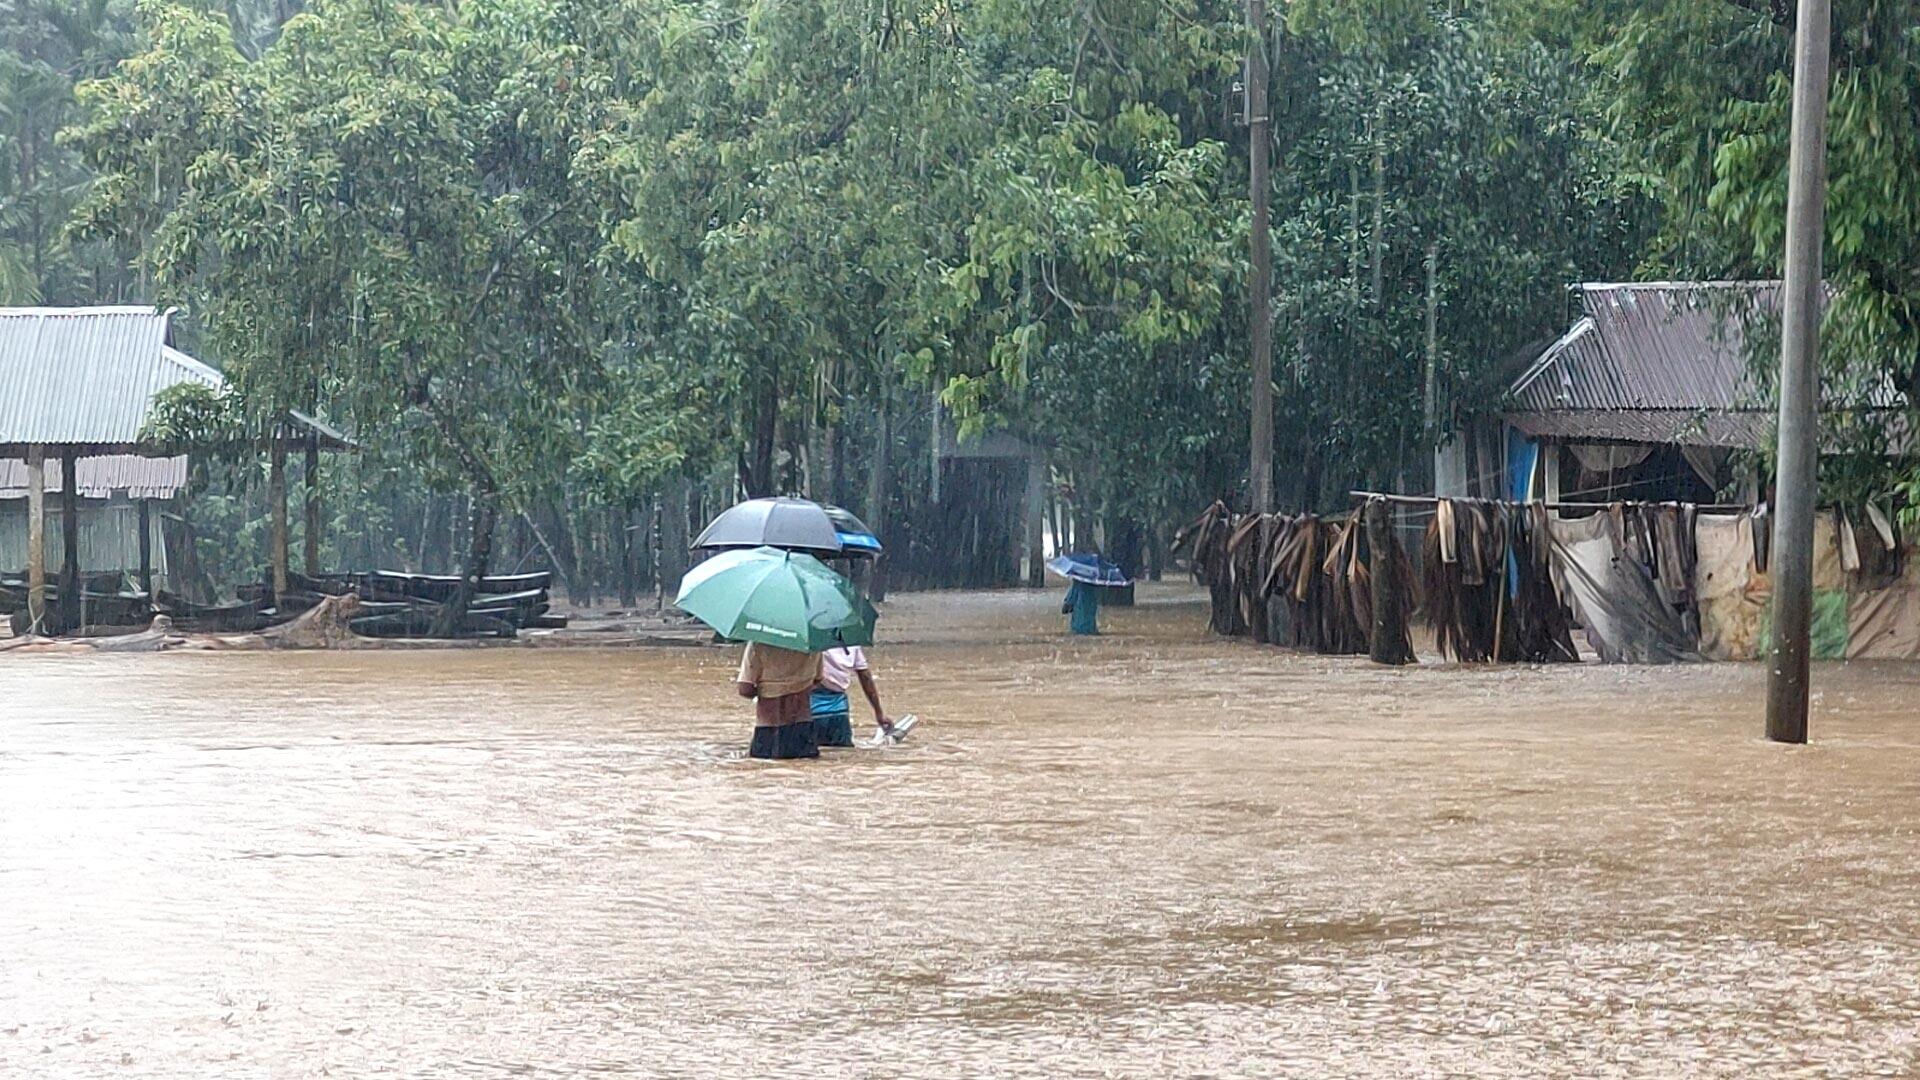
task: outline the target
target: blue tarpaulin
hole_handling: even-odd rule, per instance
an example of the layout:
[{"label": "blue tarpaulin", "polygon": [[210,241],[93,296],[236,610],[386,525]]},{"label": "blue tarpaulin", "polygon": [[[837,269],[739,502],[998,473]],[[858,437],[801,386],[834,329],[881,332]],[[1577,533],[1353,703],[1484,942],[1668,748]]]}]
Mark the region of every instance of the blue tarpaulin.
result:
[{"label": "blue tarpaulin", "polygon": [[[1508,478],[1508,498],[1517,502],[1531,501],[1534,497],[1534,479],[1540,452],[1539,444],[1510,427],[1506,429],[1506,462]],[[1518,596],[1520,587],[1518,569],[1514,554],[1509,550],[1507,557],[1510,596]]]}]

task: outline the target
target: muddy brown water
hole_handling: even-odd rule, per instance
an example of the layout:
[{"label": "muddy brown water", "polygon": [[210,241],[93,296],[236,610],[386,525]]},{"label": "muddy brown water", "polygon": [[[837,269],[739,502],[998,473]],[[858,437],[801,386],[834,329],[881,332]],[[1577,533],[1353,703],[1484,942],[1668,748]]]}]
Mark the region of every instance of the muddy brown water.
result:
[{"label": "muddy brown water", "polygon": [[748,712],[726,685],[736,654],[719,648],[0,657],[0,1077],[581,1076],[1901,1076],[1920,1066],[1920,668],[1891,664],[1818,667],[1813,746],[1783,749],[1758,739],[1764,673],[1756,665],[1392,670],[1208,639],[1193,592],[1169,584],[1106,616],[1109,637],[1065,640],[1055,594],[923,594],[889,603],[876,662],[889,705],[925,718],[908,746],[777,765],[742,760]]}]

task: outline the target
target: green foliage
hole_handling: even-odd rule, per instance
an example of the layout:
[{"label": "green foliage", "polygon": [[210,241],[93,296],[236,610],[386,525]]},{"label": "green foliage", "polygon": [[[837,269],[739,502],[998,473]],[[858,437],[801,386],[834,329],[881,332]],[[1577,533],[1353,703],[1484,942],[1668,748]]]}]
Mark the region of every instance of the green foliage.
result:
[{"label": "green foliage", "polygon": [[[1636,6],[1617,34],[1594,28],[1594,57],[1609,69],[1614,115],[1662,196],[1667,221],[1657,256],[1704,277],[1776,277],[1782,272],[1791,102],[1791,26],[1773,20],[1771,9],[1711,0],[1682,3]],[[1823,329],[1823,394],[1830,405],[1888,404],[1897,390],[1913,402],[1920,387],[1920,249],[1912,240],[1920,223],[1920,176],[1913,168],[1920,146],[1920,3],[1843,0],[1833,6],[1832,76],[1828,122],[1825,276],[1833,294]],[[1835,417],[1822,436],[1846,456],[1822,462],[1827,496],[1851,503],[1913,485],[1908,465],[1888,456],[1911,426],[1906,409]],[[1779,353],[1766,340],[1751,352],[1757,373],[1770,386]]]},{"label": "green foliage", "polygon": [[80,160],[55,140],[60,128],[75,117],[74,80],[103,74],[130,49],[131,4],[119,0],[0,0],[0,304],[59,303],[81,289],[110,295],[128,286],[127,278],[99,246],[73,242],[63,227],[88,176]]},{"label": "green foliage", "polygon": [[250,450],[257,441],[247,425],[244,401],[231,389],[216,391],[197,383],[182,383],[155,394],[141,437],[171,452],[220,456],[230,456]]},{"label": "green foliage", "polygon": [[[0,291],[45,302],[141,297],[181,305],[196,345],[233,381],[230,400],[169,399],[159,412],[169,438],[230,443],[290,407],[346,424],[368,449],[363,478],[404,465],[404,481],[553,522],[555,506],[627,510],[679,479],[732,476],[738,465],[783,468],[770,486],[820,486],[826,448],[875,472],[870,490],[894,510],[916,498],[887,487],[928,484],[926,403],[937,396],[964,435],[1003,427],[1043,446],[1083,509],[1163,521],[1230,491],[1245,473],[1247,230],[1252,215],[1238,97],[1243,6],[1225,0],[322,0],[307,8],[57,5],[4,40]],[[1496,409],[1516,358],[1565,327],[1567,282],[1635,274],[1759,277],[1776,272],[1784,203],[1787,32],[1765,12],[1726,0],[1303,0],[1283,7],[1268,40],[1274,165],[1274,338],[1281,491],[1309,506],[1336,501],[1350,483],[1419,483],[1429,447],[1466,414]],[[1856,399],[1912,384],[1920,351],[1913,4],[1846,0],[1838,10],[1829,266],[1834,387]],[[1428,264],[1435,266],[1434,419],[1427,421]],[[1886,441],[1870,424],[1847,436],[1860,462]],[[393,480],[364,485],[430,518]]]}]

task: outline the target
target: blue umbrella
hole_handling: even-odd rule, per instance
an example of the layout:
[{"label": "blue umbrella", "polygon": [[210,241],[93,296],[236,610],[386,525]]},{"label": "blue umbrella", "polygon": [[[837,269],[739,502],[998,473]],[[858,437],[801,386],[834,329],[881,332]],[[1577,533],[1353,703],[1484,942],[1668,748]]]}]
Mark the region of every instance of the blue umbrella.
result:
[{"label": "blue umbrella", "polygon": [[1132,583],[1117,565],[1093,553],[1060,554],[1045,564],[1049,570],[1069,580],[1102,587],[1124,587]]},{"label": "blue umbrella", "polygon": [[827,504],[824,508],[828,518],[836,528],[836,536],[842,546],[842,555],[849,558],[862,557],[876,557],[883,553],[883,546],[871,529],[855,515],[845,509]]}]

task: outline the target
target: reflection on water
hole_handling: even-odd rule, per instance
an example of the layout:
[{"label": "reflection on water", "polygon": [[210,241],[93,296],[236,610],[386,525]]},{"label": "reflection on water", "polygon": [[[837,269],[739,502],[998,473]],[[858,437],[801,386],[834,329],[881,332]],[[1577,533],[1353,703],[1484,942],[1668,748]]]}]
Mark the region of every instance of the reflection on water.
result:
[{"label": "reflection on water", "polygon": [[1813,747],[1787,750],[1757,740],[1763,673],[1753,666],[1395,671],[1205,639],[1202,610],[1170,585],[1143,608],[1105,612],[1110,637],[1067,641],[1053,596],[926,594],[891,603],[876,664],[891,707],[927,719],[910,745],[792,764],[742,760],[748,712],[727,685],[736,657],[722,649],[11,657],[0,669],[0,1076],[631,1075],[659,1076],[1690,1075],[1897,1074],[1915,1068],[1920,1004],[1920,667],[1821,668]]}]

